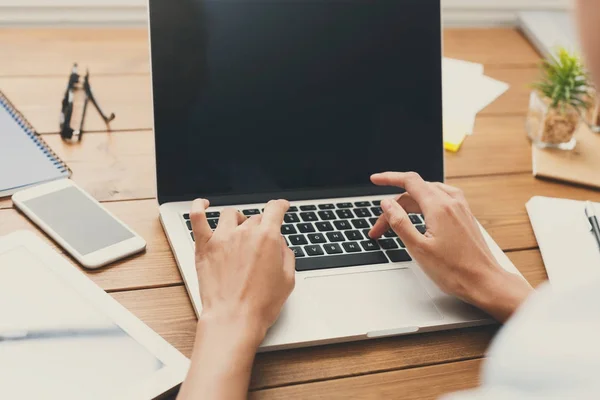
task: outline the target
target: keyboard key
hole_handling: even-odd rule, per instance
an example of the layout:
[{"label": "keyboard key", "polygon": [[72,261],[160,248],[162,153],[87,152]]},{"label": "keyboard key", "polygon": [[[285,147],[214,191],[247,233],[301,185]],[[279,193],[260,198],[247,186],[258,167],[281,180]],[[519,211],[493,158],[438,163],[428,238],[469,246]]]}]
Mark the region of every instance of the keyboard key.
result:
[{"label": "keyboard key", "polygon": [[300,210],[303,211],[315,211],[317,209],[315,205],[302,205],[304,206],[300,206]]},{"label": "keyboard key", "polygon": [[293,236],[289,236],[288,238],[291,244],[295,246],[306,245],[308,244],[308,242],[305,237],[304,235],[291,235]]},{"label": "keyboard key", "polygon": [[330,242],[341,242],[345,241],[345,237],[343,236],[341,232],[330,232],[326,234],[326,235]]},{"label": "keyboard key", "polygon": [[314,226],[310,223],[300,223],[296,225],[298,229],[301,233],[309,233],[316,232]]},{"label": "keyboard key", "polygon": [[354,217],[353,213],[349,210],[345,209],[339,209],[341,210],[336,210],[336,212],[337,216],[341,219],[347,219],[354,218]]},{"label": "keyboard key", "polygon": [[[305,246],[304,249],[309,256],[313,256],[324,255],[324,253],[321,247],[322,246],[316,245],[307,245],[309,246]],[[297,270],[299,269],[297,268],[296,268]]]},{"label": "keyboard key", "polygon": [[187,214],[183,214],[183,218],[186,220],[189,220],[190,218],[190,217],[189,213],[185,213]]},{"label": "keyboard key", "polygon": [[248,210],[243,210],[242,212],[245,216],[249,216],[256,215],[260,214],[260,210],[258,209],[246,209]]},{"label": "keyboard key", "polygon": [[361,202],[356,202],[354,203],[356,207],[367,207],[371,206],[371,203],[368,201],[359,201]]},{"label": "keyboard key", "polygon": [[218,223],[218,219],[208,219],[209,226],[213,229],[213,230],[217,228]]},{"label": "keyboard key", "polygon": [[346,230],[353,229],[349,221],[343,220],[337,220],[339,221],[334,221],[334,224],[337,230]]},{"label": "keyboard key", "polygon": [[281,233],[284,235],[296,234],[297,232],[297,231],[293,225],[282,225],[281,229]]},{"label": "keyboard key", "polygon": [[355,241],[364,239],[362,235],[359,231],[354,230],[352,231],[348,231],[344,232],[344,233],[348,240]]},{"label": "keyboard key", "polygon": [[372,204],[375,206],[380,206],[381,202],[381,200],[375,200],[371,202],[373,203]]},{"label": "keyboard key", "polygon": [[188,229],[189,230],[191,231],[192,229],[191,221],[187,220],[185,221]]},{"label": "keyboard key", "polygon": [[373,207],[372,206],[371,211],[375,216],[379,216],[384,213],[383,212],[381,208],[381,207],[377,206],[379,207]]},{"label": "keyboard key", "polygon": [[313,212],[304,212],[300,213],[300,217],[301,217],[303,221],[307,222],[311,222],[318,221],[317,215]]},{"label": "keyboard key", "polygon": [[319,233],[314,233],[316,234],[309,234],[307,235],[310,242],[314,244],[321,243],[326,243],[326,240],[323,234]]},{"label": "keyboard key", "polygon": [[392,239],[382,239],[378,241],[378,242],[382,249],[388,250],[392,249],[396,249],[398,248],[398,244]]},{"label": "keyboard key", "polygon": [[192,241],[196,242],[195,241],[195,240],[193,232],[190,232],[191,237]]},{"label": "keyboard key", "polygon": [[318,231],[323,232],[333,231],[334,229],[330,222],[324,221],[326,222],[316,222],[315,225],[318,230]]},{"label": "keyboard key", "polygon": [[397,235],[391,228],[384,233],[384,236],[387,238],[392,238],[397,237]]},{"label": "keyboard key", "polygon": [[300,220],[297,214],[293,213],[288,213],[284,215],[284,222],[287,223],[299,223],[300,221]]},{"label": "keyboard key", "polygon": [[[324,257],[304,258],[296,260],[296,271],[306,271],[324,269],[343,267],[349,267],[365,265],[380,264],[390,263],[383,253],[384,252],[371,252],[367,253],[343,254]],[[305,249],[308,253],[307,247],[313,247],[308,245]]]},{"label": "keyboard key", "polygon": [[335,209],[335,208],[334,204],[321,204],[317,207],[322,210],[330,210]]},{"label": "keyboard key", "polygon": [[416,224],[421,224],[422,222],[421,218],[416,214],[409,214],[409,218],[413,224],[418,225]]},{"label": "keyboard key", "polygon": [[298,208],[296,206],[293,206],[289,207],[289,208],[287,212],[298,212]]},{"label": "keyboard key", "polygon": [[346,251],[346,252],[351,253],[361,252],[362,249],[361,248],[358,243],[354,242],[345,242],[347,243],[343,243],[342,245]]},{"label": "keyboard key", "polygon": [[330,211],[319,211],[318,213],[319,217],[323,220],[335,220],[336,218],[334,212]]},{"label": "keyboard key", "polygon": [[362,230],[363,234],[365,237],[365,238],[369,239],[370,237],[370,233],[371,229],[369,227],[368,229],[364,229]]},{"label": "keyboard key", "polygon": [[303,252],[302,248],[298,247],[291,247],[290,249],[293,251],[296,258],[300,258],[305,256],[304,252]]},{"label": "keyboard key", "polygon": [[370,225],[368,223],[365,219],[355,219],[351,221],[353,225],[356,229],[360,229],[369,228]]},{"label": "keyboard key", "polygon": [[337,204],[337,208],[344,209],[348,208],[352,208],[353,207],[352,203],[347,202],[345,203],[339,203]]},{"label": "keyboard key", "polygon": [[369,222],[370,222],[372,226],[376,226],[375,225],[378,220],[378,218],[369,218]]},{"label": "keyboard key", "polygon": [[358,209],[354,209],[354,214],[355,212],[356,217],[360,218],[364,218],[371,217],[371,214],[368,209],[364,208],[356,208]]},{"label": "keyboard key", "polygon": [[339,244],[335,243],[330,243],[323,246],[324,247],[327,254],[339,254],[343,252]]},{"label": "keyboard key", "polygon": [[401,248],[405,248],[406,247],[405,245],[400,238],[397,238],[396,240]]},{"label": "keyboard key", "polygon": [[376,241],[372,240],[368,240],[361,242],[361,245],[365,251],[372,251],[379,250],[380,248],[379,244]]},{"label": "keyboard key", "polygon": [[216,211],[211,211],[213,212],[206,212],[206,217],[209,218],[219,218],[220,216],[220,212]]},{"label": "keyboard key", "polygon": [[387,251],[386,253],[392,262],[405,262],[412,261],[412,259],[408,253],[404,250],[390,250],[392,251]]},{"label": "keyboard key", "polygon": [[426,226],[424,225],[415,225],[415,226],[420,233],[425,234],[426,232]]}]

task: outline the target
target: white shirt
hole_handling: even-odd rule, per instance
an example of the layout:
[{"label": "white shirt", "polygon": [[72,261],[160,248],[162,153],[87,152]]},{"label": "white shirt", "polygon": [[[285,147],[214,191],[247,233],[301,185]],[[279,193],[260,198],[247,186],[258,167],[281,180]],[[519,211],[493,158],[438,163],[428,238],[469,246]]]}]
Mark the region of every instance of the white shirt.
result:
[{"label": "white shirt", "polygon": [[481,387],[470,391],[460,392],[443,398],[447,400],[550,399],[600,399],[600,281],[593,281],[575,290],[556,292],[547,284],[531,296],[520,308],[497,335],[490,348],[482,372]]}]

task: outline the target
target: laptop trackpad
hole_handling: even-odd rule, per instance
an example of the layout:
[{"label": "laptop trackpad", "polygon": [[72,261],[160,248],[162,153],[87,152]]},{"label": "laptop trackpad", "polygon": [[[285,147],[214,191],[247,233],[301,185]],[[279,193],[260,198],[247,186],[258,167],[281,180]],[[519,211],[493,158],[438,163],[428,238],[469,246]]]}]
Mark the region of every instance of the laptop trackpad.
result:
[{"label": "laptop trackpad", "polygon": [[438,320],[443,318],[411,269],[402,268],[381,271],[361,272],[313,277],[307,277],[305,281],[307,291],[313,301],[315,318],[333,335],[346,336],[350,334],[364,334],[377,331],[416,327],[422,322]]}]

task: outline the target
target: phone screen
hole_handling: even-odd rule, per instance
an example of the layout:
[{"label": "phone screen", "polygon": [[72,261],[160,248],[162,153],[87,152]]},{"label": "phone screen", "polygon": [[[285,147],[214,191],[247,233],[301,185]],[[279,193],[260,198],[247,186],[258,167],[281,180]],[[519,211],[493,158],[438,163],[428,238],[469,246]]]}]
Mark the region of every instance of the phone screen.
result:
[{"label": "phone screen", "polygon": [[32,199],[25,201],[24,205],[28,208],[81,255],[86,255],[134,237],[132,233],[108,214],[97,204],[91,200],[75,187],[69,187]]}]

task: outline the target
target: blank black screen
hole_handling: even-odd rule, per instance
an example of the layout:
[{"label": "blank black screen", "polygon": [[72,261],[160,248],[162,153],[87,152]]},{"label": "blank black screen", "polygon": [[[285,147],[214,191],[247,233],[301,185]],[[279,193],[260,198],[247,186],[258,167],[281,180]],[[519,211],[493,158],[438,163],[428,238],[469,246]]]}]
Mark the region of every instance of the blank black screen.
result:
[{"label": "blank black screen", "polygon": [[224,202],[263,201],[279,196],[294,199],[380,193],[368,182],[371,173],[389,170],[414,170],[430,180],[443,180],[441,101],[441,41],[439,0],[150,0],[154,108],[159,201],[188,200],[199,195]]}]

